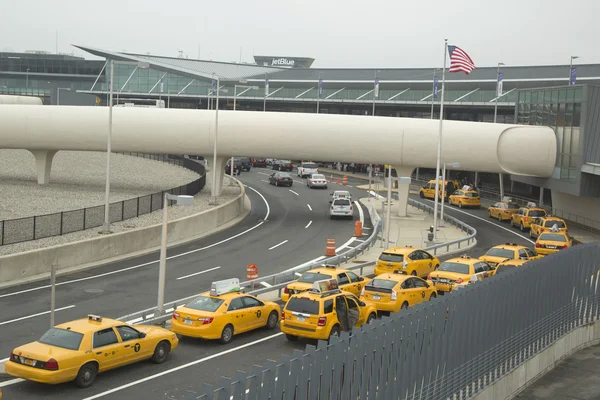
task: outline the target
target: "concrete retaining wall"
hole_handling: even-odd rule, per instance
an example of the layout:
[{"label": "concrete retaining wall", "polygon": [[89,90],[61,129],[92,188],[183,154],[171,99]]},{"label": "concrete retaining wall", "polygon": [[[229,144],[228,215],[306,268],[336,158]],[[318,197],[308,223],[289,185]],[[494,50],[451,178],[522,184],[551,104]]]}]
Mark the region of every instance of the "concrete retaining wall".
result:
[{"label": "concrete retaining wall", "polygon": [[[151,226],[61,245],[54,246],[0,257],[0,287],[3,287],[48,278],[53,264],[57,265],[58,274],[82,270],[109,263],[150,253],[159,250],[162,226],[161,224]],[[250,202],[246,195],[243,184],[238,182],[242,192],[236,198],[226,203],[200,213],[169,222],[168,233],[168,242],[169,246],[180,244],[198,239],[228,228],[247,215],[250,209]]]},{"label": "concrete retaining wall", "polygon": [[511,399],[515,397],[522,391],[553,368],[565,358],[579,350],[596,344],[600,342],[600,322],[597,321],[579,328],[566,335],[543,351],[503,377],[499,380],[474,397],[475,400],[488,400]]}]

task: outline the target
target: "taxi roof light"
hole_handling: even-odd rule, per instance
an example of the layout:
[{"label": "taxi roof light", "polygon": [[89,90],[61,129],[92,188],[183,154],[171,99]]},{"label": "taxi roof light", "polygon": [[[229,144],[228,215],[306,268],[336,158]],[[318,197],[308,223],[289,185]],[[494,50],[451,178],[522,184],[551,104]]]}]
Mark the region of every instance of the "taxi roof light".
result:
[{"label": "taxi roof light", "polygon": [[333,278],[331,279],[327,279],[314,282],[312,286],[309,290],[309,294],[310,293],[325,295],[341,291],[339,290],[337,279]]},{"label": "taxi roof light", "polygon": [[407,272],[403,270],[394,270],[393,272],[394,274],[398,274],[407,275]]},{"label": "taxi roof light", "polygon": [[516,243],[512,243],[509,242],[505,243],[505,245],[510,246],[517,246],[517,245]]},{"label": "taxi roof light", "polygon": [[325,268],[330,268],[335,269],[338,267],[335,265],[327,264],[323,264],[324,269]]},{"label": "taxi roof light", "polygon": [[470,259],[471,257],[467,255],[461,255],[460,258],[465,259]]},{"label": "taxi roof light", "polygon": [[98,322],[102,322],[102,317],[97,315],[89,314],[88,316],[88,320],[91,321]]},{"label": "taxi roof light", "polygon": [[502,202],[512,202],[512,198],[507,196],[505,196],[502,198]]},{"label": "taxi roof light", "polygon": [[218,296],[222,294],[230,293],[235,292],[241,292],[240,284],[238,277],[230,279],[212,282],[210,292],[210,296]]},{"label": "taxi roof light", "polygon": [[537,204],[534,202],[528,202],[526,205],[527,208],[537,208]]}]

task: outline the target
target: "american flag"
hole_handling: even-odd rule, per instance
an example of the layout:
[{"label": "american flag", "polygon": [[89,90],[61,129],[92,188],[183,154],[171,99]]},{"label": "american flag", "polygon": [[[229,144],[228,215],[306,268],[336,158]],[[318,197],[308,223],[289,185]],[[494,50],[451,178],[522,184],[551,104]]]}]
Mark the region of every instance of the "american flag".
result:
[{"label": "american flag", "polygon": [[448,49],[450,57],[450,67],[449,72],[463,72],[468,74],[475,69],[475,65],[472,60],[467,53],[458,47],[453,45],[449,45]]}]

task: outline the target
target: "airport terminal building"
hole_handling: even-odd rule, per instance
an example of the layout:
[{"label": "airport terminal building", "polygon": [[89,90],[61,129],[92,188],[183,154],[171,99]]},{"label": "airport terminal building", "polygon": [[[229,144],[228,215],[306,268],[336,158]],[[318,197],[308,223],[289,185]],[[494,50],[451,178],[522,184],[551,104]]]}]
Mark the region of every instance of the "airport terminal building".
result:
[{"label": "airport terminal building", "polygon": [[[88,60],[70,55],[59,55],[42,52],[0,53],[0,94],[41,96],[45,104],[84,105],[107,105],[111,60],[115,61],[113,89],[115,104],[160,105],[171,108],[205,109],[214,107],[213,81],[218,75],[220,82],[220,109],[291,112],[322,113],[420,118],[439,118],[439,98],[433,94],[434,72],[440,77],[441,71],[430,68],[359,69],[341,68],[312,68],[314,59],[306,57],[276,56],[254,56],[254,63],[233,63],[115,52],[80,46],[82,50],[105,60]],[[600,64],[577,65],[577,85],[569,86],[569,65],[503,67],[503,89],[501,97],[496,95],[496,66],[478,68],[470,74],[446,74],[445,119],[492,122],[496,105],[498,122],[553,126],[557,135],[559,151],[554,175],[548,179],[510,177],[521,191],[539,194],[541,187],[546,189],[546,199],[559,209],[569,212],[588,210],[586,216],[600,222],[600,129],[598,119],[600,112]],[[379,91],[374,89],[377,80]],[[536,149],[521,149],[525,152]]]}]

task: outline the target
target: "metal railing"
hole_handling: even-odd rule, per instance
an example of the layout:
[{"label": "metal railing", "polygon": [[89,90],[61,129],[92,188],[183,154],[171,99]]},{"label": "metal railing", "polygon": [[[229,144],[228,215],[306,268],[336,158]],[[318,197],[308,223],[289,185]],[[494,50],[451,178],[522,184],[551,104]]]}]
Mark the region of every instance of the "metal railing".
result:
[{"label": "metal railing", "polygon": [[254,365],[249,372],[238,371],[234,378],[221,377],[215,386],[202,381],[196,392],[188,390],[183,398],[205,400],[260,399],[332,400],[361,399],[404,399],[409,400],[462,399],[471,398],[505,377],[573,331],[597,321],[600,316],[600,288],[597,284],[598,276],[597,260],[600,256],[600,243],[594,243],[567,249],[460,289],[373,322],[329,340],[307,345],[304,351],[295,350],[292,355],[281,355],[280,361],[268,360],[262,365]]},{"label": "metal railing", "polygon": [[[0,246],[67,234],[92,228],[102,226],[104,219],[104,205],[97,206],[42,215],[12,219],[0,221]],[[110,204],[109,211],[111,222],[118,222],[133,218],[162,209],[165,193],[177,195],[195,195],[203,189],[206,179],[204,166],[197,162],[178,156],[168,155],[133,153],[121,153],[123,154],[141,157],[176,165],[189,169],[199,174],[199,178],[187,184],[160,192],[116,202]]]}]

